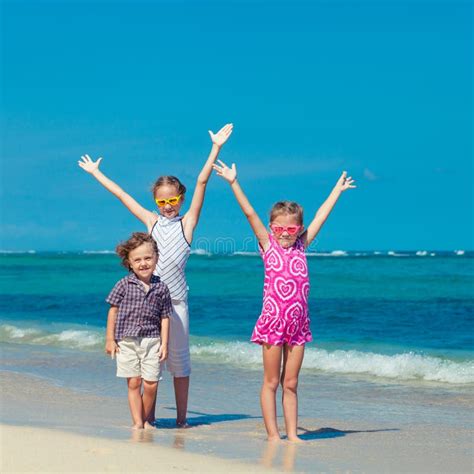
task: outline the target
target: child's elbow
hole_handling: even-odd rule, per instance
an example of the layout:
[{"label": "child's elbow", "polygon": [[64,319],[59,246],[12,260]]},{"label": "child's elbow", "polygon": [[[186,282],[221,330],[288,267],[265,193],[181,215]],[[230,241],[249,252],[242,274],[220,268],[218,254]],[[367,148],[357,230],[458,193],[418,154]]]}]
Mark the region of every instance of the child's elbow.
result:
[{"label": "child's elbow", "polygon": [[197,185],[200,186],[205,187],[207,185],[208,181],[208,180],[209,179],[205,178],[198,177],[197,181]]}]

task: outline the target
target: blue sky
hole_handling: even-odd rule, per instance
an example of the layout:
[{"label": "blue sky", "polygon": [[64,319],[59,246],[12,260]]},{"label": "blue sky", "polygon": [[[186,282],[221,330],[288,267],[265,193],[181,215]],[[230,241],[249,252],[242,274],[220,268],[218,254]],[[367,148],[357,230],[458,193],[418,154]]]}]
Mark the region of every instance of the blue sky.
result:
[{"label": "blue sky", "polygon": [[[1,69],[2,117],[1,249],[15,250],[50,250],[109,249],[142,225],[76,164],[81,154],[104,157],[102,170],[144,205],[153,208],[149,187],[160,174],[175,174],[183,180],[190,191],[211,147],[207,129],[216,130],[227,122],[234,122],[234,134],[221,153],[222,160],[237,163],[241,184],[264,221],[273,202],[287,198],[303,204],[307,224],[344,168],[357,179],[358,189],[344,194],[317,240],[316,249],[472,249],[473,226],[472,161],[472,4],[468,1],[235,1],[231,2],[173,1],[31,2],[2,1]],[[242,249],[251,232],[228,187],[215,176],[211,179],[196,239],[196,247],[221,239],[235,239],[235,249]]]}]

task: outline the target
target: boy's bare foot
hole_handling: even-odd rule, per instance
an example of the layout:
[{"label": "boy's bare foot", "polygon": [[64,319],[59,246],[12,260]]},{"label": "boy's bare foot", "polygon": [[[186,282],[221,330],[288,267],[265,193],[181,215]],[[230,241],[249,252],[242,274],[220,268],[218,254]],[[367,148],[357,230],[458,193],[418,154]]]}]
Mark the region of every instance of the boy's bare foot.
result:
[{"label": "boy's bare foot", "polygon": [[304,441],[296,435],[292,435],[287,437],[288,441],[294,443],[303,443]]},{"label": "boy's bare foot", "polygon": [[134,430],[138,430],[143,429],[143,425],[138,423],[137,423],[133,425],[132,424],[132,429]]},{"label": "boy's bare foot", "polygon": [[187,422],[186,420],[181,422],[177,421],[176,424],[176,425],[178,428],[182,428],[185,429],[190,427],[190,426]]},{"label": "boy's bare foot", "polygon": [[267,437],[267,441],[275,442],[276,441],[281,441],[281,439],[279,435],[274,435],[276,436],[269,436]]},{"label": "boy's bare foot", "polygon": [[146,430],[152,430],[156,429],[154,425],[147,421],[145,421],[143,429],[144,428]]}]

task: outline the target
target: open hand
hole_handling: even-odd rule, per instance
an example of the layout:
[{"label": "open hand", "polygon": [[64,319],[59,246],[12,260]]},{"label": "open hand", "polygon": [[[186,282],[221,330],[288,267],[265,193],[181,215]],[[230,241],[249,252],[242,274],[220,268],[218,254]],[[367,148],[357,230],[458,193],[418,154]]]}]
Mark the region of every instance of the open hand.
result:
[{"label": "open hand", "polygon": [[220,147],[226,142],[232,133],[233,128],[233,124],[227,124],[223,127],[215,134],[210,130],[209,131],[210,136],[213,143],[214,144]]},{"label": "open hand", "polygon": [[351,176],[347,177],[347,172],[345,171],[344,170],[336,185],[341,191],[342,192],[348,189],[356,188],[355,184],[354,186],[355,181],[354,181]]},{"label": "open hand", "polygon": [[87,172],[92,174],[95,171],[99,169],[100,162],[102,161],[102,157],[98,158],[96,162],[92,161],[88,154],[81,156],[81,160],[78,161],[79,166]]},{"label": "open hand", "polygon": [[217,175],[223,177],[230,184],[231,184],[235,181],[237,176],[237,172],[235,163],[232,164],[231,168],[228,167],[225,163],[220,160],[217,161],[221,164],[219,165],[215,164],[213,165],[213,169],[215,170]]}]

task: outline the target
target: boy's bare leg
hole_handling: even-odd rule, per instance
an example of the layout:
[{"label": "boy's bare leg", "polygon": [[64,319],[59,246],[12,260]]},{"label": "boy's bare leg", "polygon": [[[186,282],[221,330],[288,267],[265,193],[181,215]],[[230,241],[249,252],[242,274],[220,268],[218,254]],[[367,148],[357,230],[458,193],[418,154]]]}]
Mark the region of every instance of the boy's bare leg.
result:
[{"label": "boy's bare leg", "polygon": [[291,346],[285,345],[283,356],[283,369],[281,377],[282,390],[282,400],[287,436],[289,441],[300,442],[301,440],[297,435],[298,406],[297,391],[298,379],[304,355],[304,345],[298,346]]},{"label": "boy's bare leg", "polygon": [[189,376],[186,377],[174,377],[174,384],[175,396],[177,411],[177,425],[182,426],[186,426],[187,408],[188,402],[189,384],[190,378]]},{"label": "boy's bare leg", "polygon": [[154,410],[156,402],[156,398],[158,385],[158,382],[149,381],[143,380],[143,394],[142,398],[143,414],[143,420],[145,420],[144,427],[149,428],[153,427],[149,421],[153,414],[154,419]]},{"label": "boy's bare leg", "polygon": [[278,388],[280,376],[282,348],[279,346],[274,346],[267,344],[262,345],[264,375],[260,398],[263,417],[269,441],[273,441],[280,440],[280,435],[278,429],[276,411],[276,392]]},{"label": "boy's bare leg", "polygon": [[140,392],[142,379],[140,377],[133,377],[127,378],[128,392],[128,397],[129,405],[133,423],[132,429],[143,429],[143,417],[142,419],[143,406],[142,397]]}]

